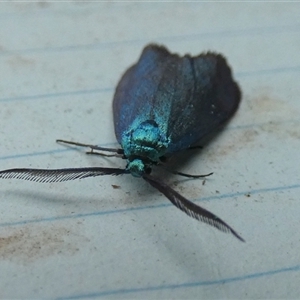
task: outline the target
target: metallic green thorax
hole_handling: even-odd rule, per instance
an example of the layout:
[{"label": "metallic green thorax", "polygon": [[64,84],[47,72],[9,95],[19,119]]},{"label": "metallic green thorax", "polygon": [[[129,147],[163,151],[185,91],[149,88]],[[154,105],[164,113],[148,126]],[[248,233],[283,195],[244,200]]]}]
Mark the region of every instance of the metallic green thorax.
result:
[{"label": "metallic green thorax", "polygon": [[129,170],[133,176],[139,177],[142,176],[153,163],[157,163],[161,157],[165,154],[169,141],[165,134],[159,128],[156,122],[148,120],[142,123],[137,126],[137,127],[125,132],[124,133],[122,139],[122,147],[128,163],[127,166],[127,170]]}]

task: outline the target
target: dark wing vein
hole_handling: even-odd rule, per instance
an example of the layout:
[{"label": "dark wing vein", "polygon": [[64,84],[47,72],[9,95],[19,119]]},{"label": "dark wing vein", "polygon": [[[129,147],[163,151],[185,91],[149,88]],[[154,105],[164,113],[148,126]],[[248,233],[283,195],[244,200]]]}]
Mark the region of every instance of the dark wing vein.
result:
[{"label": "dark wing vein", "polygon": [[21,179],[30,181],[46,183],[55,182],[60,182],[81,179],[89,177],[93,177],[105,175],[119,175],[124,174],[129,172],[123,169],[113,168],[89,167],[91,168],[76,168],[54,169],[28,169],[24,168],[16,169],[12,169],[0,171],[0,178],[7,179]]},{"label": "dark wing vein", "polygon": [[184,212],[191,217],[208,224],[226,233],[230,232],[241,241],[245,242],[243,238],[227,224],[222,220],[212,213],[201,207],[193,203],[159,180],[149,175],[144,175],[143,178],[154,187],[162,193],[178,208]]}]

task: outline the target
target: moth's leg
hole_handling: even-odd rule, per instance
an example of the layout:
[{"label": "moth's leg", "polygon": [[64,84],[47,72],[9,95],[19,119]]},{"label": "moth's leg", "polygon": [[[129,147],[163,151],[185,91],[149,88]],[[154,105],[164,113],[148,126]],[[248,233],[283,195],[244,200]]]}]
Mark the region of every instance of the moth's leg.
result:
[{"label": "moth's leg", "polygon": [[[124,153],[123,149],[113,148],[108,148],[97,146],[98,145],[84,144],[83,143],[68,141],[59,139],[55,142],[66,144],[69,145],[73,145],[81,147],[87,147],[91,149],[92,150],[85,153],[90,154],[103,156],[110,157],[116,156],[114,157],[119,157],[123,158],[124,154]],[[99,152],[94,152],[95,150],[98,151],[114,152],[116,154],[107,154]]]},{"label": "moth's leg", "polygon": [[203,146],[191,146],[186,149],[188,150],[192,150],[199,149],[203,149]]},{"label": "moth's leg", "polygon": [[117,157],[122,159],[126,159],[126,156],[123,154],[117,154],[119,153],[113,154],[107,154],[100,152],[94,152],[93,149],[91,151],[87,151],[86,154],[91,155],[95,155],[107,157]]},{"label": "moth's leg", "polygon": [[159,157],[159,160],[163,163],[165,163],[167,161],[167,157],[166,156],[163,156]]},{"label": "moth's leg", "polygon": [[201,175],[195,175],[179,172],[177,171],[167,170],[173,174],[178,175],[185,177],[192,178],[204,178],[212,175],[214,173],[212,172],[207,174]]},{"label": "moth's leg", "polygon": [[213,174],[212,172],[207,174],[201,175],[194,175],[180,172],[171,170],[164,164],[167,159],[166,157],[162,156],[160,159],[161,163],[157,163],[158,166],[160,166],[169,172],[173,174],[178,175],[185,177],[192,178],[204,178],[212,175]]},{"label": "moth's leg", "polygon": [[95,155],[109,157],[121,157],[122,159],[122,155],[116,154],[107,154],[99,152],[94,152],[93,149],[91,151],[87,151],[86,154],[91,155]]}]

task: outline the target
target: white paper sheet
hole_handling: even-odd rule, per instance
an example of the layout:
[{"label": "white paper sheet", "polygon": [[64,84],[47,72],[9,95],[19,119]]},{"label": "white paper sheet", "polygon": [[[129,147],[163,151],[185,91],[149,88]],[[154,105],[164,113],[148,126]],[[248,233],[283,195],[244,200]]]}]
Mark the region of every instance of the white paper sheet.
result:
[{"label": "white paper sheet", "polygon": [[55,144],[57,138],[69,139],[94,144],[117,146],[113,128],[111,103],[115,86],[125,70],[137,60],[143,47],[151,41],[166,45],[172,52],[197,54],[209,50],[224,53],[243,92],[242,103],[235,117],[220,135],[179,169],[185,173],[214,173],[203,186],[201,180],[185,180],[176,176],[169,176],[166,181],[185,196],[220,216],[246,239],[246,244],[188,217],[170,204],[166,198],[142,181],[131,176],[105,177],[62,183],[44,184],[2,179],[0,188],[0,298],[32,298],[83,299],[94,298],[121,299],[219,299],[298,298],[300,294],[300,253],[299,224],[300,157],[299,100],[300,42],[299,3],[243,3],[73,2],[0,2],[0,169],[20,167],[53,168],[92,166],[124,167],[124,161],[87,156],[82,148],[77,151]]}]

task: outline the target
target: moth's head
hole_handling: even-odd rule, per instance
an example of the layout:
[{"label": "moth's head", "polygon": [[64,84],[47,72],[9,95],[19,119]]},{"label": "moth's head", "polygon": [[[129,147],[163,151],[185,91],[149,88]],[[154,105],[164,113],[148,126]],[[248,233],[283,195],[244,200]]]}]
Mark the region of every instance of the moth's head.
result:
[{"label": "moth's head", "polygon": [[138,158],[136,158],[131,161],[128,161],[128,163],[126,169],[135,177],[141,177],[145,174],[150,174],[151,172],[151,165]]}]

